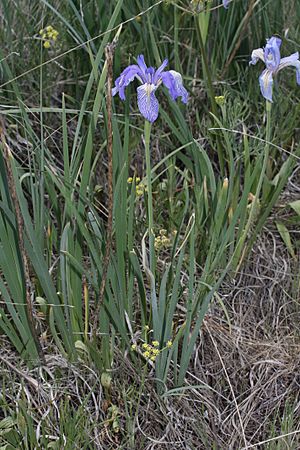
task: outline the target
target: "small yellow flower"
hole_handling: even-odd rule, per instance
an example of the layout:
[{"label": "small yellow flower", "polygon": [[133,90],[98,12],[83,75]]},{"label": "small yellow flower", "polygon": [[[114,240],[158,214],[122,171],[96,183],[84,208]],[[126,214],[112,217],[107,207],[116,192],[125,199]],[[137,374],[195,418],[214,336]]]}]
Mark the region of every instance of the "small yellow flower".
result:
[{"label": "small yellow flower", "polygon": [[131,348],[134,352],[137,348],[137,345],[136,344],[133,344],[132,343]]},{"label": "small yellow flower", "polygon": [[161,246],[161,238],[159,237],[155,237],[154,244],[154,246],[156,250],[160,250]]},{"label": "small yellow flower", "polygon": [[133,182],[133,178],[131,177],[130,176],[127,180],[127,183],[131,184]]},{"label": "small yellow flower", "polygon": [[149,344],[145,343],[143,343],[142,348],[148,350],[150,348]]},{"label": "small yellow flower", "polygon": [[156,348],[155,348],[153,349],[152,350],[152,354],[156,356],[160,353],[160,350]]},{"label": "small yellow flower", "polygon": [[159,231],[159,235],[155,237],[154,244],[154,246],[156,250],[160,250],[164,248],[169,248],[171,245],[171,240],[167,235],[167,230],[163,229],[162,229],[160,230]]},{"label": "small yellow flower", "polygon": [[144,193],[145,189],[145,185],[142,183],[140,183],[136,185],[136,195],[138,196],[142,196]]},{"label": "small yellow flower", "polygon": [[159,347],[159,342],[155,340],[155,341],[152,342],[152,345],[155,347]]},{"label": "small yellow flower", "polygon": [[50,25],[49,25],[43,29],[40,30],[39,33],[41,37],[41,38],[44,42],[43,44],[44,48],[50,48],[52,44],[54,44],[57,39],[59,32],[56,30]]},{"label": "small yellow flower", "polygon": [[150,356],[150,352],[149,351],[145,351],[143,354],[143,355],[145,358],[149,358]]},{"label": "small yellow flower", "polygon": [[223,106],[225,103],[225,96],[216,96],[215,99],[217,105],[219,106]]},{"label": "small yellow flower", "polygon": [[168,348],[172,347],[172,341],[170,340],[168,340],[166,344],[167,349]]},{"label": "small yellow flower", "polygon": [[148,325],[145,325],[144,328],[145,331],[149,331],[149,329],[150,329]]},{"label": "small yellow flower", "polygon": [[151,361],[155,361],[156,360],[156,356],[154,355],[153,354],[150,358]]},{"label": "small yellow flower", "polygon": [[144,194],[144,190],[142,189],[138,189],[137,187],[136,191],[136,195],[139,197],[140,197]]},{"label": "small yellow flower", "polygon": [[136,177],[136,180],[135,178],[136,183],[139,183],[141,181],[140,177]]}]

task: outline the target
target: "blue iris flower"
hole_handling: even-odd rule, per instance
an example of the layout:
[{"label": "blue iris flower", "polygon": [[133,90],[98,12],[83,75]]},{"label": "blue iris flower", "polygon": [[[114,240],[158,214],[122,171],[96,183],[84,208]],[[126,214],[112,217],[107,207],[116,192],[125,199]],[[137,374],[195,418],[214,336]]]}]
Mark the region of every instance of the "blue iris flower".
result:
[{"label": "blue iris flower", "polygon": [[119,93],[120,99],[125,100],[125,89],[136,77],[142,85],[137,88],[138,104],[139,111],[145,119],[152,123],[158,118],[159,104],[155,94],[156,89],[163,83],[168,89],[171,97],[174,101],[180,96],[183,103],[187,103],[188,97],[188,91],[184,88],[181,75],[177,72],[173,70],[165,71],[164,70],[168,63],[167,59],[164,60],[160,67],[156,70],[152,67],[147,67],[145,63],[143,54],[137,57],[137,65],[129,65],[115,81],[115,86],[112,91],[113,96]]},{"label": "blue iris flower", "polygon": [[259,78],[260,89],[263,96],[272,103],[273,78],[279,71],[286,67],[291,66],[296,67],[296,76],[297,84],[300,85],[300,67],[299,54],[298,52],[294,53],[287,57],[281,58],[280,52],[280,48],[282,41],[280,38],[274,36],[267,40],[266,47],[257,49],[252,52],[250,64],[255,65],[260,58],[265,63],[266,69],[261,74]]},{"label": "blue iris flower", "polygon": [[229,0],[223,0],[223,5],[225,9],[226,7],[226,10],[229,6]]}]

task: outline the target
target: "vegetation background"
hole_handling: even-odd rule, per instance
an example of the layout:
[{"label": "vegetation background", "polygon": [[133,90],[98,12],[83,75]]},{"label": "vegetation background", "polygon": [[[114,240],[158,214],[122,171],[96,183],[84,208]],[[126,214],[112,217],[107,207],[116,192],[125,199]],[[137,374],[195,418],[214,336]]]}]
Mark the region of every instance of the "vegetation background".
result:
[{"label": "vegetation background", "polygon": [[[0,382],[0,449],[276,449],[300,449],[299,384],[299,223],[300,219],[299,180],[299,89],[292,67],[279,74],[274,87],[274,103],[267,109],[257,82],[263,63],[248,67],[252,50],[263,46],[271,35],[281,36],[283,57],[300,49],[300,3],[296,0],[232,0],[225,10],[221,1],[75,0],[2,0],[0,7],[0,90],[1,112],[0,201]],[[146,172],[144,122],[136,106],[136,84],[127,87],[125,103],[115,97],[113,108],[113,204],[109,200],[108,112],[106,45],[115,40],[114,79],[142,53],[148,65],[158,67],[164,58],[170,59],[168,68],[180,72],[190,97],[187,106],[172,101],[164,87],[159,90],[160,115],[150,131],[151,176]],[[149,193],[152,185],[155,249],[148,245]],[[108,265],[104,257],[109,238],[108,225],[109,211],[113,217],[111,247]],[[101,296],[101,283],[105,277],[105,292]]]}]

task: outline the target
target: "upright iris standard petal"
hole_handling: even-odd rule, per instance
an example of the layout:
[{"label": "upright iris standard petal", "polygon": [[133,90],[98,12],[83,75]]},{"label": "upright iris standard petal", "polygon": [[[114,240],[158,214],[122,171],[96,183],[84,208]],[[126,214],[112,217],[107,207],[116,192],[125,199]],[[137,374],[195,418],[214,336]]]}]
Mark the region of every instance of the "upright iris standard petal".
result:
[{"label": "upright iris standard petal", "polygon": [[279,71],[286,67],[292,66],[296,68],[296,76],[297,84],[300,85],[300,68],[299,53],[297,52],[287,57],[282,58],[279,65],[278,71]]},{"label": "upright iris standard petal", "polygon": [[277,69],[280,63],[280,58],[281,60],[280,53],[281,39],[278,38],[273,36],[273,37],[267,40],[267,43],[264,50],[264,56],[265,62],[267,69],[273,71]]},{"label": "upright iris standard petal", "polygon": [[271,102],[272,102],[272,98],[273,82],[272,72],[267,69],[265,69],[262,73],[259,78],[259,81],[261,92],[264,97],[265,98]]},{"label": "upright iris standard petal", "polygon": [[136,78],[139,80],[142,85],[137,89],[138,99],[138,106],[141,113],[148,121],[153,122],[157,119],[159,110],[159,104],[155,94],[156,90],[162,82],[168,87],[173,100],[180,96],[184,103],[187,103],[188,98],[188,94],[185,88],[184,88],[181,75],[177,72],[172,70],[165,72],[164,70],[168,63],[167,59],[164,60],[160,67],[156,70],[152,67],[147,67],[143,55],[139,55],[137,58],[137,65],[132,65],[127,67],[116,80],[112,93],[115,96],[118,92],[121,99],[125,101],[125,89],[128,84]]},{"label": "upright iris standard petal", "polygon": [[161,78],[164,85],[168,88],[170,95],[174,101],[179,97],[181,97],[183,103],[187,103],[188,99],[188,93],[184,87],[183,84],[181,75],[177,72],[173,70],[171,70],[162,73]]},{"label": "upright iris standard petal", "polygon": [[229,6],[229,0],[223,0],[223,5],[225,9],[226,7],[226,10]]},{"label": "upright iris standard petal", "polygon": [[[140,68],[143,74],[145,75],[147,70],[147,65],[145,63],[144,56],[142,55],[138,55],[137,60],[138,65]],[[145,82],[146,82],[146,79],[142,80]]]},{"label": "upright iris standard petal", "polygon": [[112,94],[113,96],[119,93],[120,98],[125,101],[125,89],[134,79],[136,77],[142,81],[143,77],[143,75],[138,65],[131,65],[126,68],[116,80],[115,82],[115,86],[112,90]]},{"label": "upright iris standard petal", "polygon": [[165,68],[168,64],[168,59],[165,59],[159,68],[156,70],[154,75],[153,82],[156,83],[160,80],[162,72],[163,72]]},{"label": "upright iris standard petal", "polygon": [[157,119],[159,110],[159,104],[157,99],[155,96],[155,91],[157,87],[153,84],[146,83],[137,88],[138,106],[139,110],[145,119],[152,123]]}]

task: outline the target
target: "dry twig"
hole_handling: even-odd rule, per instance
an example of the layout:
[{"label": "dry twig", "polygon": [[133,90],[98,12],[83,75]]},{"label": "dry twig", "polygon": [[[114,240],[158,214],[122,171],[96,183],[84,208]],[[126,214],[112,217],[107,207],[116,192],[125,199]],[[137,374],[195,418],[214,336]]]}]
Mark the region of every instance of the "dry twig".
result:
[{"label": "dry twig", "polygon": [[110,258],[110,254],[112,242],[112,233],[113,211],[113,152],[112,119],[112,101],[113,67],[113,58],[115,46],[114,42],[107,45],[105,51],[108,75],[107,80],[107,94],[106,98],[107,110],[107,142],[108,164],[108,211],[107,228],[105,252],[103,263],[103,269],[99,295],[96,304],[92,336],[95,338],[98,324],[98,319],[101,305],[102,305],[104,296],[108,267]]}]

